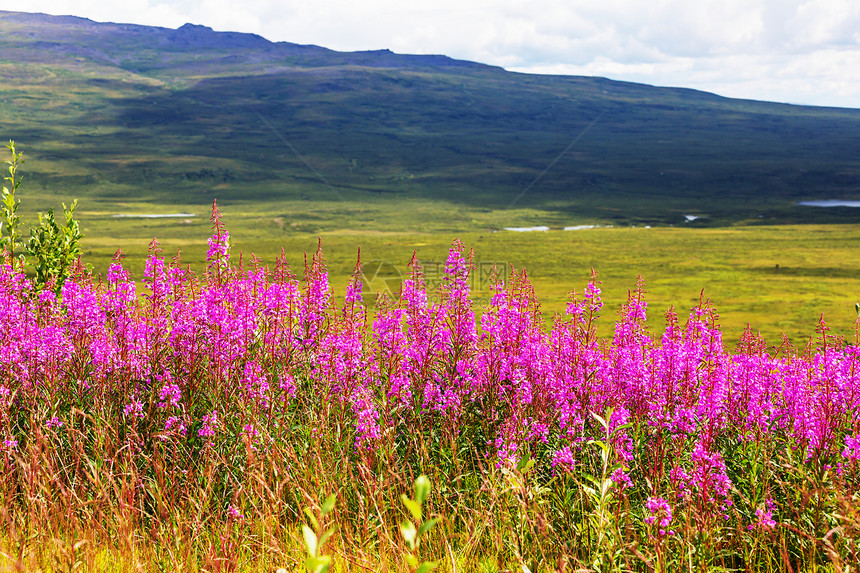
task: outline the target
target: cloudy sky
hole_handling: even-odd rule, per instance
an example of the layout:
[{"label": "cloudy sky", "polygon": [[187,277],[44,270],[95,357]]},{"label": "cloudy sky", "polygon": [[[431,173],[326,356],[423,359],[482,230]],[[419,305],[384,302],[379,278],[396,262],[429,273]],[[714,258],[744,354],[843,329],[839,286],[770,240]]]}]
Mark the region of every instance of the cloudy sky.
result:
[{"label": "cloudy sky", "polygon": [[77,15],[99,21],[127,22],[176,28],[187,22],[206,25],[218,30],[252,32],[272,40],[318,45],[345,51],[387,48],[400,53],[438,53],[531,73],[593,75],[657,85],[691,87],[730,96],[783,102],[860,108],[860,0],[432,0],[264,0],[233,0],[26,0],[0,0],[0,9]]}]

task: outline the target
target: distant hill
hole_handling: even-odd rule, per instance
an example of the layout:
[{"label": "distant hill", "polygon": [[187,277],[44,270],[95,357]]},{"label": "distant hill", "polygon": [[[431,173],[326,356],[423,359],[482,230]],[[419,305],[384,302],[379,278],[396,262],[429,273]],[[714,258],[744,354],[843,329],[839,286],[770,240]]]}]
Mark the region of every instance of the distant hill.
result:
[{"label": "distant hill", "polygon": [[[534,207],[572,217],[621,224],[720,225],[747,222],[859,221],[855,210],[795,207],[797,201],[815,199],[860,199],[860,110],[808,107],[731,99],[688,89],[664,88],[586,77],[525,75],[491,66],[432,55],[400,55],[387,50],[343,53],[316,46],[269,41],[257,35],[225,32],[191,24],[175,29],[95,22],[80,18],[0,11],[0,140],[17,139],[33,159],[27,170],[31,185],[67,196],[203,204],[216,194],[222,202],[298,198],[316,200],[409,197],[489,209]],[[702,215],[690,223],[684,214]]]}]

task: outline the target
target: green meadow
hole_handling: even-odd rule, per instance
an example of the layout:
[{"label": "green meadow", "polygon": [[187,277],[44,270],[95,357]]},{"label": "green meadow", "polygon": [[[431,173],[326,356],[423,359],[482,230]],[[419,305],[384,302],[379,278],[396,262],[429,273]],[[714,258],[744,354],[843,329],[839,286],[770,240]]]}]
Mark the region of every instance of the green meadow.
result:
[{"label": "green meadow", "polygon": [[[816,329],[822,315],[832,331],[853,338],[856,313],[853,306],[860,298],[860,260],[857,255],[860,225],[818,225],[735,226],[718,228],[652,227],[601,227],[567,231],[552,226],[548,232],[515,232],[503,230],[506,212],[459,209],[453,205],[412,203],[395,210],[382,204],[333,201],[322,205],[219,203],[236,254],[241,252],[246,262],[257,256],[263,264],[272,265],[282,250],[295,275],[302,277],[305,253],[312,254],[321,240],[332,286],[341,294],[354,269],[360,248],[367,290],[397,293],[400,276],[404,276],[414,251],[431,282],[440,275],[451,242],[458,238],[475,251],[475,275],[471,284],[479,301],[489,299],[493,266],[502,278],[514,270],[526,269],[548,321],[555,312],[564,312],[570,290],[581,290],[595,269],[602,284],[605,316],[613,316],[641,275],[646,283],[650,329],[663,329],[665,311],[672,305],[683,318],[700,297],[710,298],[719,311],[726,342],[734,344],[748,324],[773,344],[779,344],[784,332],[795,345],[803,345]],[[124,252],[123,264],[140,278],[151,240],[155,238],[166,255],[177,254],[195,270],[202,271],[210,229],[209,206],[136,203],[83,204],[78,211],[84,233],[85,259],[96,273],[104,273],[118,248]],[[195,216],[148,218],[114,216],[183,213]],[[518,215],[539,224],[540,213],[520,210]],[[603,321],[604,335],[611,334],[611,321]]]}]

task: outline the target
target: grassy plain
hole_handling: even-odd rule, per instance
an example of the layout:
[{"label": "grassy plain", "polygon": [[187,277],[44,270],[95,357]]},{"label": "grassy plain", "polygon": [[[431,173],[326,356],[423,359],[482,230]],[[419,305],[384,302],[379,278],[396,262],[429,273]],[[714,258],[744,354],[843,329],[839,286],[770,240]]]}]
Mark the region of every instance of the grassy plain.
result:
[{"label": "grassy plain", "polygon": [[[584,288],[593,267],[602,282],[605,316],[613,316],[641,274],[647,285],[651,329],[662,329],[665,311],[673,305],[683,319],[702,291],[718,308],[727,343],[735,343],[748,323],[776,345],[784,331],[795,344],[803,344],[814,331],[821,314],[835,333],[853,336],[855,302],[860,299],[860,225],[737,226],[718,228],[663,227],[606,227],[566,231],[550,222],[551,231],[522,233],[500,230],[506,212],[463,208],[442,202],[401,204],[400,210],[384,204],[337,202],[307,204],[226,202],[218,203],[231,236],[235,256],[255,254],[265,264],[273,264],[282,249],[295,274],[302,277],[305,253],[312,253],[321,238],[334,290],[341,294],[355,265],[359,247],[369,289],[395,291],[414,251],[425,265],[428,280],[440,279],[449,244],[458,237],[475,250],[476,274],[473,286],[479,298],[488,298],[491,267],[527,269],[547,319],[564,310],[570,290]],[[182,260],[202,270],[210,229],[208,205],[172,205],[121,203],[82,204],[79,213],[84,233],[85,259],[97,273],[104,273],[118,247],[126,254],[124,263],[139,278],[150,241],[155,237],[168,256],[180,251]],[[190,213],[194,218],[115,218],[115,214]],[[522,210],[518,214],[539,224],[542,212]],[[606,336],[612,324],[603,324]]]}]

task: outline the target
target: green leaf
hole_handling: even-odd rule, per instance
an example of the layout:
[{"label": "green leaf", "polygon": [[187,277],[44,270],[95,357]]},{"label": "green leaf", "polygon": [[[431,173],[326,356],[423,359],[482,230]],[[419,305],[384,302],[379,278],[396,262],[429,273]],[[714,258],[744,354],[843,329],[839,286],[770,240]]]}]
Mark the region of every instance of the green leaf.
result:
[{"label": "green leaf", "polygon": [[433,518],[424,522],[418,530],[419,537],[422,536],[433,528],[438,522],[440,518]]},{"label": "green leaf", "polygon": [[427,573],[437,568],[437,563],[425,561],[420,564],[420,566],[416,569],[416,573]]},{"label": "green leaf", "polygon": [[[603,428],[607,428],[608,424],[605,419],[600,416],[594,412],[589,412],[593,418],[597,420]],[[612,415],[611,414],[611,408],[608,412],[608,416]]]},{"label": "green leaf", "polygon": [[308,554],[312,557],[317,557],[318,542],[316,534],[307,525],[303,525],[302,528],[303,535]]},{"label": "green leaf", "polygon": [[336,494],[331,494],[326,498],[321,507],[321,515],[325,516],[333,509],[336,501]]},{"label": "green leaf", "polygon": [[531,455],[527,452],[518,462],[516,466],[517,470],[524,473],[524,471],[531,467],[529,463],[531,460]]},{"label": "green leaf", "polygon": [[422,474],[415,481],[415,499],[420,504],[424,503],[429,495],[431,490],[431,483],[429,479],[426,475]]},{"label": "green leaf", "polygon": [[334,529],[323,532],[318,541],[318,550],[322,550],[323,545],[325,544],[334,532]]},{"label": "green leaf", "polygon": [[316,518],[309,507],[305,507],[304,512],[309,521],[315,530],[320,530],[319,524]]},{"label": "green leaf", "polygon": [[601,493],[604,497],[608,491],[614,486],[614,483],[612,479],[607,478],[603,482],[601,486]]},{"label": "green leaf", "polygon": [[622,424],[616,427],[612,430],[612,435],[614,436],[620,432],[621,432],[633,426],[633,422],[627,422],[629,423]]},{"label": "green leaf", "polygon": [[317,557],[308,557],[304,563],[307,570],[311,573],[325,573],[331,566],[331,556],[321,556]]},{"label": "green leaf", "polygon": [[596,445],[600,447],[603,451],[604,455],[605,454],[609,452],[609,445],[608,445],[604,442],[600,440],[589,440],[588,444]]},{"label": "green leaf", "polygon": [[411,521],[405,521],[400,524],[400,529],[404,540],[410,547],[410,549],[414,549],[415,545],[415,541],[417,533],[416,529],[414,525]]},{"label": "green leaf", "polygon": [[422,517],[422,512],[421,505],[416,501],[411,499],[404,494],[401,494],[401,499],[403,503],[409,511],[415,521],[421,521]]}]

